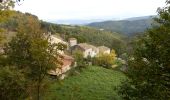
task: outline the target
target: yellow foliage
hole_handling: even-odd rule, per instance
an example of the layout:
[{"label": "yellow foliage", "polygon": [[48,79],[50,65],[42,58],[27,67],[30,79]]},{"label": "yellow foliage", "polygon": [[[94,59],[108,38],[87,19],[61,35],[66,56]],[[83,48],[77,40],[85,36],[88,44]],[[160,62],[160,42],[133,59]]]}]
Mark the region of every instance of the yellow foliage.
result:
[{"label": "yellow foliage", "polygon": [[110,54],[106,53],[99,53],[95,60],[95,64],[101,66],[105,67],[109,67],[113,65],[116,58],[116,55],[115,50],[111,50],[111,53]]},{"label": "yellow foliage", "polygon": [[113,60],[115,60],[117,55],[116,54],[114,49],[112,49],[110,55],[112,59],[113,57]]}]

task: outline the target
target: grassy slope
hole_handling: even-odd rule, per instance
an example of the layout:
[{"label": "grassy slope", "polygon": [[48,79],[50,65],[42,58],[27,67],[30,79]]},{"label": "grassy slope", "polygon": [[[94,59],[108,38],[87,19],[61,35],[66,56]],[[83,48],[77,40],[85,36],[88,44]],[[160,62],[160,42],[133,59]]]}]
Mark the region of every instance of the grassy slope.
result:
[{"label": "grassy slope", "polygon": [[52,91],[50,96],[47,96],[49,97],[45,99],[53,100],[52,98],[56,98],[54,100],[120,100],[120,98],[116,93],[114,89],[114,87],[120,84],[121,79],[123,79],[126,77],[120,72],[111,70],[100,67],[91,66],[86,69],[79,75],[73,76],[68,78],[61,82],[61,84],[56,83],[52,85],[51,90]]}]

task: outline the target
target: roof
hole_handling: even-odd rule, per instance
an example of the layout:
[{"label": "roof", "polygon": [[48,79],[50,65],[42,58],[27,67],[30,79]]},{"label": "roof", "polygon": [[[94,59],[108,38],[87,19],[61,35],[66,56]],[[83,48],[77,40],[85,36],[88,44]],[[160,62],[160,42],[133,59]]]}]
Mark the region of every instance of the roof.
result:
[{"label": "roof", "polygon": [[69,40],[78,40],[75,38],[69,38]]},{"label": "roof", "polygon": [[105,46],[100,46],[97,48],[101,51],[106,51],[111,49]]},{"label": "roof", "polygon": [[64,40],[60,37],[55,35],[51,35],[50,38],[51,38],[51,42],[54,43],[58,43],[69,44],[67,42],[63,41]]},{"label": "roof", "polygon": [[63,71],[61,70],[68,69],[68,67],[70,67],[74,61],[74,58],[70,56],[66,55],[61,55],[63,56],[62,61],[62,65],[59,67],[55,69],[57,70],[51,70],[47,72],[51,75],[59,75],[63,73]]},{"label": "roof", "polygon": [[91,49],[93,49],[95,51],[99,50],[94,46],[86,43],[81,43],[76,46],[78,46],[84,50]]},{"label": "roof", "polygon": [[61,67],[62,68],[64,68],[71,65],[73,61],[74,60],[67,59],[63,59],[62,62],[63,63]]}]

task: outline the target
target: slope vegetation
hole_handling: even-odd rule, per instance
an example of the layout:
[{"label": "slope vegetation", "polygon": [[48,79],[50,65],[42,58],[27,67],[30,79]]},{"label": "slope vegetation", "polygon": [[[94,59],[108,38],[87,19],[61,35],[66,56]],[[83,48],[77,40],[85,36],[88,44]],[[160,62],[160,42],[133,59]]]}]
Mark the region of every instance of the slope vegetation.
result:
[{"label": "slope vegetation", "polygon": [[103,68],[102,67],[94,66],[89,66],[88,68],[84,69],[82,73],[78,75],[70,77],[67,79],[66,79],[59,84],[60,83],[56,83],[52,85],[50,90],[52,95],[51,95],[44,99],[49,100],[53,100],[54,97],[57,100],[121,100],[121,99],[118,95],[114,89],[116,86],[120,85],[121,80],[124,79],[125,79],[125,75],[122,73],[121,72]]}]

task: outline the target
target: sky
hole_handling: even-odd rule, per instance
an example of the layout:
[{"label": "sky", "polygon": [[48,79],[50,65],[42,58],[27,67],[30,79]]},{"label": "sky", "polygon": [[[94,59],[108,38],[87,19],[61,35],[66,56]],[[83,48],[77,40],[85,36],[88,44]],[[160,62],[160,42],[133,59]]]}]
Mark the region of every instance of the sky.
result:
[{"label": "sky", "polygon": [[25,0],[19,4],[20,5],[16,4],[15,10],[18,10],[22,12],[28,12],[34,14],[39,17],[39,19],[47,21],[54,20],[83,20],[102,19],[122,19],[126,18],[144,16],[151,15],[155,15],[157,14],[156,11],[158,7],[163,7],[165,4],[165,0]]}]

